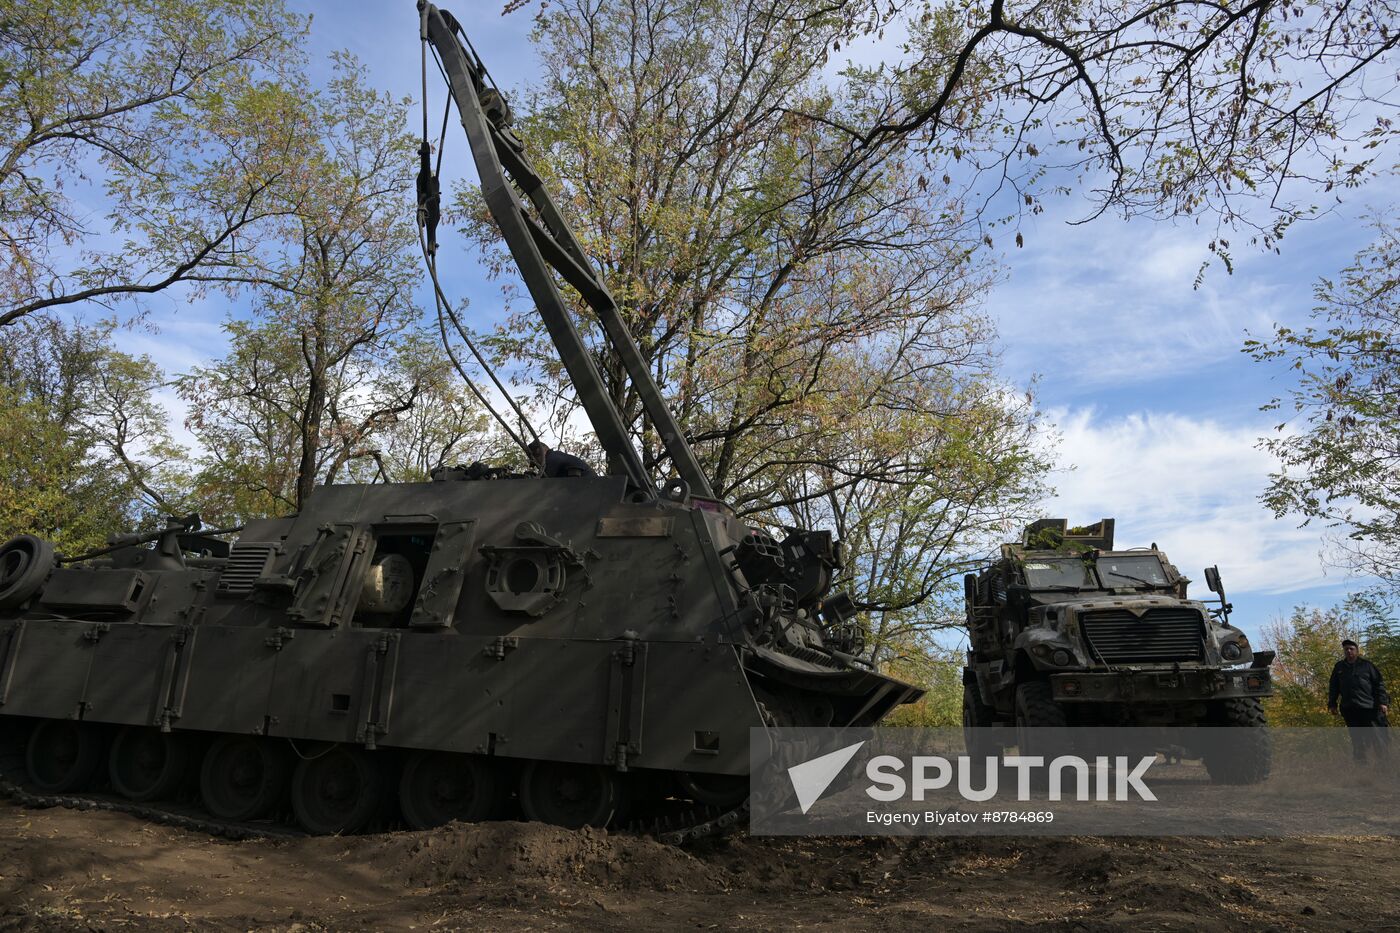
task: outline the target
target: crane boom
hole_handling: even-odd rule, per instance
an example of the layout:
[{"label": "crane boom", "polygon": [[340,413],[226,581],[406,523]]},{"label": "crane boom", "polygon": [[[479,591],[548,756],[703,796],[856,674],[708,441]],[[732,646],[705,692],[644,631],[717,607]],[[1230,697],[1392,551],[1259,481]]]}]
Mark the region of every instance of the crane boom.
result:
[{"label": "crane boom", "polygon": [[459,36],[461,29],[453,16],[430,3],[420,2],[423,39],[435,49],[448,79],[450,91],[470,143],[486,203],[501,232],[604,450],[622,466],[633,485],[656,494],[621,414],[606,391],[600,374],[573,321],[553,278],[556,274],[578,292],[600,322],[606,342],[622,365],[677,472],[694,494],[712,498],[712,488],[660,391],[617,306],[524,153],[519,139],[508,129],[508,109],[498,90],[489,85],[485,69],[474,51]]}]

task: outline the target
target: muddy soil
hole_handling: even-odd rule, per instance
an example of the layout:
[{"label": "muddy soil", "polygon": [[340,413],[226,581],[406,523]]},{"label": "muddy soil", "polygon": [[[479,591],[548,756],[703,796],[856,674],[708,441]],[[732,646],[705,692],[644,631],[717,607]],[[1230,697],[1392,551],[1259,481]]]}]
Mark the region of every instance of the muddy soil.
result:
[{"label": "muddy soil", "polygon": [[1389,882],[1400,874],[1400,840],[1380,837],[1272,840],[1071,838],[789,839],[737,837],[682,851],[642,837],[514,823],[451,826],[431,832],[283,841],[227,842],[113,813],[24,809],[0,802],[0,930],[187,929],[312,931],[327,930],[685,929],[1002,930],[1015,926],[1059,930],[1400,930],[1400,892]]}]

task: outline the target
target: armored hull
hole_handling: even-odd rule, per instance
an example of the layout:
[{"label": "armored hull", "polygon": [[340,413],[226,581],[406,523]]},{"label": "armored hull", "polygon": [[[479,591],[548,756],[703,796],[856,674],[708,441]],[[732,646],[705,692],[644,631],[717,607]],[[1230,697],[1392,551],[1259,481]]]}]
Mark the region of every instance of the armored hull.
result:
[{"label": "armored hull", "polygon": [[[617,822],[625,795],[643,810],[670,798],[730,807],[741,802],[749,765],[749,729],[771,725],[869,724],[919,692],[823,646],[819,614],[762,598],[776,590],[741,569],[749,528],[712,499],[630,501],[625,478],[526,478],[319,488],[299,516],[249,522],[223,558],[206,556],[218,544],[180,529],[52,572],[0,616],[0,717],[28,725],[28,780],[39,789],[68,791],[102,780],[101,756],[117,791],[136,798],[178,789],[164,761],[192,763],[225,736],[241,737],[241,758],[287,785],[298,821],[312,831],[342,831],[367,826],[396,788],[411,825],[496,814],[515,792],[527,815],[567,824]],[[205,767],[200,792],[212,810],[239,789]],[[426,769],[465,787],[415,789],[411,775]],[[284,792],[267,789],[259,817],[274,811]],[[322,755],[339,762],[340,777],[316,774]],[[355,798],[339,808],[320,798],[339,792]],[[320,785],[348,780],[366,785],[350,792]],[[562,793],[583,797],[571,808],[554,799]],[[797,567],[801,557],[789,543],[787,565]]]}]

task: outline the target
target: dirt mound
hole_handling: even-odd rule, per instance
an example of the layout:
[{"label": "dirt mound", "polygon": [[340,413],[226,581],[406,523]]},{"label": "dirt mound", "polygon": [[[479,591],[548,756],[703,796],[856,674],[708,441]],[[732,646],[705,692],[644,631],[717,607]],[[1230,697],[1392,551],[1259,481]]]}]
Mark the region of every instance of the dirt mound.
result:
[{"label": "dirt mound", "polygon": [[767,838],[740,835],[681,850],[644,837],[516,823],[452,826],[426,833],[230,843],[104,811],[28,810],[0,802],[0,933],[11,930],[167,929],[262,930],[296,933],[352,929],[608,930],[725,928],[749,930],[840,929],[878,932],[953,928],[991,933],[1014,927],[1062,931],[1229,930],[1332,931],[1400,928],[1400,893],[1376,880],[1400,873],[1400,842],[1393,838],[1205,839],[1055,838]]},{"label": "dirt mound", "polygon": [[479,824],[454,824],[426,833],[407,832],[345,840],[345,861],[366,866],[377,866],[411,888],[457,888],[507,882],[548,886],[574,883],[635,890],[708,892],[722,891],[730,885],[724,869],[703,863],[686,851],[646,837],[594,829],[571,831],[541,824],[504,822]]}]

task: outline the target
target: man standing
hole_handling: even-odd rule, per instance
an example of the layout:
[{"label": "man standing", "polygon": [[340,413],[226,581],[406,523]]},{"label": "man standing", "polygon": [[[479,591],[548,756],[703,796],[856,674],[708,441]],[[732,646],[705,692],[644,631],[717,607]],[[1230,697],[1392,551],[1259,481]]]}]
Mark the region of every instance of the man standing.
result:
[{"label": "man standing", "polygon": [[1334,666],[1329,685],[1328,706],[1329,712],[1341,715],[1349,728],[1355,760],[1364,762],[1370,750],[1379,755],[1384,754],[1386,736],[1377,730],[1387,724],[1389,698],[1380,672],[1374,664],[1360,656],[1358,644],[1349,638],[1342,642],[1344,658]]}]

